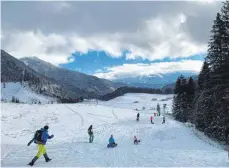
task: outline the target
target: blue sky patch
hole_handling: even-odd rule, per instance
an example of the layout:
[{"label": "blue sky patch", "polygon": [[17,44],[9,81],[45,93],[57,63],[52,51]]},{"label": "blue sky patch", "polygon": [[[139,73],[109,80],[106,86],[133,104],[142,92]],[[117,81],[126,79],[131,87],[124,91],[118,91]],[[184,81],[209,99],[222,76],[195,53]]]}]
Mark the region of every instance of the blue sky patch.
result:
[{"label": "blue sky patch", "polygon": [[157,60],[151,61],[147,59],[144,59],[144,60],[140,57],[136,59],[126,59],[126,55],[128,51],[123,52],[122,56],[117,58],[118,57],[113,57],[103,51],[96,51],[90,50],[92,51],[88,51],[88,53],[84,54],[77,52],[73,53],[72,56],[75,60],[73,62],[65,64],[60,64],[60,67],[89,74],[91,75],[100,72],[106,72],[106,67],[121,66],[119,65],[128,64],[135,64],[140,63],[147,64],[151,63],[168,62],[178,62],[184,60],[204,60],[205,54],[199,54],[193,55],[189,57],[181,57],[174,59],[169,58],[171,57],[167,57],[162,60]]}]

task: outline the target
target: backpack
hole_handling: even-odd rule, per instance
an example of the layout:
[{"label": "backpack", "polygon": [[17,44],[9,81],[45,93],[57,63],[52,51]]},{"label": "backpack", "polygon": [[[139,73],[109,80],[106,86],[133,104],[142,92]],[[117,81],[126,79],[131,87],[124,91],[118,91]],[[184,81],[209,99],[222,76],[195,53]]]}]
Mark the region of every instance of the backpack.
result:
[{"label": "backpack", "polygon": [[93,134],[93,133],[92,129],[88,129],[88,134],[91,134],[89,135]]},{"label": "backpack", "polygon": [[42,131],[41,130],[37,130],[35,133],[34,138],[34,143],[38,142],[36,141],[42,142],[41,138],[42,136]]}]

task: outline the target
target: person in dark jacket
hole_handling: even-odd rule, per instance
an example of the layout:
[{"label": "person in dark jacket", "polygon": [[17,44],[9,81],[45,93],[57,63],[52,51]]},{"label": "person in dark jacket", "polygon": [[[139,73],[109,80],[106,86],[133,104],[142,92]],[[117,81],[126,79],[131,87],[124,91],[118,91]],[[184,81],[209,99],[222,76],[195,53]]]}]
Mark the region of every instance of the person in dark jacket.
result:
[{"label": "person in dark jacket", "polygon": [[165,116],[163,116],[163,120],[162,124],[165,124]]},{"label": "person in dark jacket", "polygon": [[92,128],[94,126],[91,125],[88,129],[89,139],[89,143],[92,143],[94,139],[94,136]]},{"label": "person in dark jacket", "polygon": [[137,115],[137,119],[135,120],[139,121],[140,114],[138,113]]},{"label": "person in dark jacket", "polygon": [[36,142],[34,143],[38,144],[38,150],[37,154],[28,165],[33,166],[37,159],[43,154],[44,157],[47,163],[48,162],[52,160],[48,157],[47,152],[45,146],[48,139],[51,139],[55,136],[53,135],[50,136],[48,133],[49,126],[48,128],[47,124],[46,126],[43,127],[45,128],[41,128],[42,135],[41,136],[41,140],[37,140],[34,138],[28,143],[28,147],[32,142]]}]

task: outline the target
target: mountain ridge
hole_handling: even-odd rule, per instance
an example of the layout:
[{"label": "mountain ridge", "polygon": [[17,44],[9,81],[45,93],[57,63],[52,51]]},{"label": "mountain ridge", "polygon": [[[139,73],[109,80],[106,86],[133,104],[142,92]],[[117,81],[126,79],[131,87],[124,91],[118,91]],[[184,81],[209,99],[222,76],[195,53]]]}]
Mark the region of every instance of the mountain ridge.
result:
[{"label": "mountain ridge", "polygon": [[125,84],[117,83],[104,79],[101,79],[97,77],[89,75],[79,72],[66,69],[56,66],[50,63],[44,61],[36,57],[26,57],[19,59],[23,62],[36,71],[45,76],[54,78],[55,80],[72,89],[77,88],[96,93],[99,96],[109,93],[122,86]]}]

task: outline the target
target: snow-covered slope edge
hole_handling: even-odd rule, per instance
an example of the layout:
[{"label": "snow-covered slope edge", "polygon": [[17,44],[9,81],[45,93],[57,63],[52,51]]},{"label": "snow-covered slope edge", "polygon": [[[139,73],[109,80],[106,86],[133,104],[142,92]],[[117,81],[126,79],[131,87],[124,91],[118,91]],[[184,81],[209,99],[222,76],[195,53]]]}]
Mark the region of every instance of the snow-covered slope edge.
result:
[{"label": "snow-covered slope edge", "polygon": [[11,102],[13,97],[19,100],[20,103],[29,103],[27,104],[39,103],[43,104],[54,103],[58,101],[56,99],[51,97],[38,94],[31,90],[32,89],[28,87],[26,83],[22,84],[19,82],[3,82],[5,83],[1,83],[1,101],[4,102]]},{"label": "snow-covered slope edge", "polygon": [[[34,144],[28,147],[26,145],[33,135],[35,130],[46,124],[50,125],[49,133],[55,135],[54,139],[49,140],[46,146],[48,154],[53,160],[47,164],[42,156],[35,164],[35,166],[56,167],[128,167],[224,167],[228,167],[228,157],[225,151],[209,144],[197,137],[191,128],[187,127],[183,124],[166,117],[166,123],[162,125],[162,116],[154,117],[154,124],[150,124],[149,118],[154,111],[149,107],[155,107],[158,102],[161,106],[170,95],[129,94],[120,97],[112,100],[112,102],[103,102],[103,105],[93,103],[83,104],[54,104],[38,105],[18,104],[2,103],[2,127],[1,136],[2,142],[1,146],[2,150],[2,166],[25,166],[37,152],[37,146]],[[112,133],[119,147],[112,149],[107,149],[108,138]],[[88,138],[87,129],[92,123],[95,137],[93,144],[88,144]],[[133,137],[135,134],[142,142],[138,145],[133,145]],[[140,112],[140,121],[136,123],[136,113]],[[140,109],[140,107],[147,107],[138,111],[132,110],[136,107]],[[171,106],[171,100],[167,100],[168,106]],[[133,103],[136,99],[139,103]]]}]

